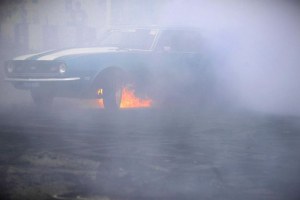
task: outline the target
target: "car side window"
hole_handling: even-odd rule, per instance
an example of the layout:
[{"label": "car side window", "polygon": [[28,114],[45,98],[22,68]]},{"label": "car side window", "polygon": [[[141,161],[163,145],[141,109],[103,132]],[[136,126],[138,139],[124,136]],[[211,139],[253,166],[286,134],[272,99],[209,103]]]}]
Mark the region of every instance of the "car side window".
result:
[{"label": "car side window", "polygon": [[198,33],[199,32],[193,31],[170,30],[162,32],[157,45],[157,51],[176,52],[199,52],[201,48],[201,39]]}]

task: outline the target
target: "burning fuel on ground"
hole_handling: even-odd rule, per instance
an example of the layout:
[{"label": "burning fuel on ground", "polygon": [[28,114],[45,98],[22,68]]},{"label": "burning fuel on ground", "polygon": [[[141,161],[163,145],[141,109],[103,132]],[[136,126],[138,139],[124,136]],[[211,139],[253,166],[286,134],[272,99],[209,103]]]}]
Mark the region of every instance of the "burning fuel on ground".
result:
[{"label": "burning fuel on ground", "polygon": [[[151,98],[145,98],[147,99],[140,98],[135,95],[135,91],[129,87],[124,87],[122,90],[122,96],[120,106],[121,109],[140,108],[151,108],[153,104],[153,100],[149,99]],[[104,108],[103,99],[98,99],[100,100],[97,100],[99,108]]]}]

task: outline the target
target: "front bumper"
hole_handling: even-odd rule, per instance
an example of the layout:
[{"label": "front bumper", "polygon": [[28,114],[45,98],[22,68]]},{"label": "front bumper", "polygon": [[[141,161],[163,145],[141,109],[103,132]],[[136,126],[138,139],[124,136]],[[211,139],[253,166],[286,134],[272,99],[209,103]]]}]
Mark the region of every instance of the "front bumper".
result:
[{"label": "front bumper", "polygon": [[14,82],[54,82],[73,81],[77,81],[81,79],[80,77],[69,77],[67,78],[5,78],[5,81]]},{"label": "front bumper", "polygon": [[47,78],[28,78],[6,77],[4,80],[11,83],[16,89],[25,90],[45,90],[57,97],[73,97],[75,98],[85,96],[85,92],[88,88],[88,82],[83,80],[81,77],[69,77]]}]

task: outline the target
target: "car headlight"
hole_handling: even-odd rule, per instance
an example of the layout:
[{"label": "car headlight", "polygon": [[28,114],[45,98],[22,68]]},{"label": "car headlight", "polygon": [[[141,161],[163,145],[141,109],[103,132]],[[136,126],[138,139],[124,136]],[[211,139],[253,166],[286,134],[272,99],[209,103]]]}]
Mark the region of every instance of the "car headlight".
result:
[{"label": "car headlight", "polygon": [[60,64],[59,67],[59,72],[60,74],[64,74],[66,72],[67,68],[68,67],[64,64]]}]

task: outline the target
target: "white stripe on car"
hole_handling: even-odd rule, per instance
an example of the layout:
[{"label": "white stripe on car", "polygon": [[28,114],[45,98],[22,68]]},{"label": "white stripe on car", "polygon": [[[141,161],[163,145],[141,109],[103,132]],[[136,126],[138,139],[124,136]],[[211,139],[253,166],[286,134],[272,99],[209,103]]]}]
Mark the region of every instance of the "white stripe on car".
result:
[{"label": "white stripe on car", "polygon": [[38,55],[41,54],[43,54],[50,51],[44,51],[46,52],[41,52],[33,54],[30,54],[19,56],[13,59],[14,60],[25,60]]},{"label": "white stripe on car", "polygon": [[63,50],[58,52],[43,56],[37,59],[38,60],[54,60],[60,57],[67,56],[75,55],[86,54],[96,53],[111,52],[115,52],[117,48],[109,47],[111,48],[85,48],[71,49]]}]

